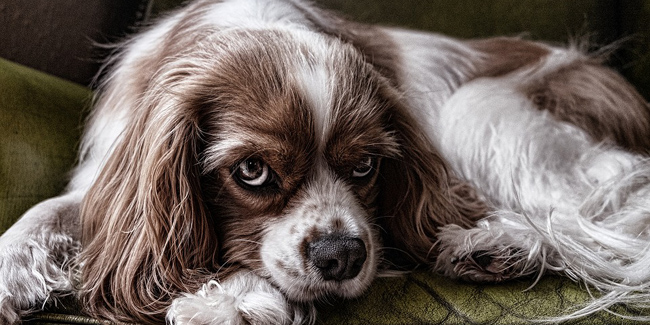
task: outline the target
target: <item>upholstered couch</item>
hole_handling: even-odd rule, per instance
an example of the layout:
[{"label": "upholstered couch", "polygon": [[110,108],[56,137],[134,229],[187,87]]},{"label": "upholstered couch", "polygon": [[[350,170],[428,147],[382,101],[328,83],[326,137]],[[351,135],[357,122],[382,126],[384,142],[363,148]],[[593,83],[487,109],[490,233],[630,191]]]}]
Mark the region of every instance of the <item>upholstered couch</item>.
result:
[{"label": "upholstered couch", "polygon": [[[82,123],[92,97],[90,82],[98,67],[97,61],[106,51],[97,51],[90,41],[109,42],[130,32],[129,27],[178,6],[179,0],[134,1],[88,0],[25,0],[0,4],[0,90],[0,234],[4,231],[30,206],[61,191],[65,185],[67,173],[74,164]],[[565,43],[570,39],[590,35],[594,45],[607,44],[624,39],[612,56],[611,64],[627,76],[646,97],[650,98],[650,1],[546,0],[504,0],[486,1],[464,0],[354,0],[320,0],[323,5],[343,12],[358,20],[430,30],[465,38],[495,35],[526,35],[530,38]],[[510,324],[559,315],[588,300],[590,295],[584,287],[565,278],[545,275],[532,289],[533,278],[495,285],[477,285],[450,280],[422,270],[402,277],[377,279],[364,297],[351,301],[329,300],[319,306],[320,322],[328,324],[416,324],[439,323],[464,324]],[[96,320],[79,315],[79,306],[72,298],[26,320],[30,323],[65,323],[94,324]],[[572,323],[604,324],[625,323],[625,319],[605,313],[600,313]],[[643,312],[618,305],[612,309],[625,315],[635,315]]]}]

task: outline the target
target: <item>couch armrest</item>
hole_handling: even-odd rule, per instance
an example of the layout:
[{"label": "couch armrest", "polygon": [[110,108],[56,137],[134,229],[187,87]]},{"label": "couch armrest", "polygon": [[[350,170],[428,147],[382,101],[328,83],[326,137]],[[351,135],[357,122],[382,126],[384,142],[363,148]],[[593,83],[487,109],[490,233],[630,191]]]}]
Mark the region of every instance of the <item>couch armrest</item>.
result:
[{"label": "couch armrest", "polygon": [[91,92],[86,88],[0,58],[0,233],[4,232],[29,207],[42,200],[55,195],[62,191],[66,183],[67,173],[74,164],[81,130],[81,121],[91,99]]}]

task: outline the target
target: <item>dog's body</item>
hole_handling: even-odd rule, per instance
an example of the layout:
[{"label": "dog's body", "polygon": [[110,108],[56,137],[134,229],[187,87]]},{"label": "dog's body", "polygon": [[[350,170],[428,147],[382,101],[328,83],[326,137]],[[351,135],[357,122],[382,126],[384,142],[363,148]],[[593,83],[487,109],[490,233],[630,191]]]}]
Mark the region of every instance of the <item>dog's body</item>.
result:
[{"label": "dog's body", "polygon": [[479,281],[497,281],[550,271],[563,273],[605,291],[605,297],[582,311],[587,314],[616,302],[640,303],[650,294],[650,232],[650,167],[645,154],[650,147],[650,111],[646,102],[621,77],[577,49],[563,49],[517,39],[461,41],[438,35],[351,23],[297,0],[196,1],[126,43],[114,59],[86,129],[79,164],[65,193],[31,208],[0,240],[0,320],[12,322],[62,292],[78,291],[90,315],[115,319],[154,322],[167,318],[178,323],[298,323],[314,321],[312,302],[327,295],[353,297],[362,293],[385,265],[390,251],[403,251],[415,262],[425,264],[449,276]]}]

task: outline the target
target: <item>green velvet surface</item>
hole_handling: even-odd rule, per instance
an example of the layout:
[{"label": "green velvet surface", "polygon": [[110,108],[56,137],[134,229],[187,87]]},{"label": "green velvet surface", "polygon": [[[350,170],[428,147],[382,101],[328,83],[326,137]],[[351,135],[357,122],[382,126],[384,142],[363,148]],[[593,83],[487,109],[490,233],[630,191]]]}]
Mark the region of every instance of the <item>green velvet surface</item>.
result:
[{"label": "green velvet surface", "polygon": [[[500,284],[472,284],[453,280],[424,271],[418,271],[401,277],[377,279],[365,295],[357,299],[347,301],[341,300],[334,300],[319,307],[319,324],[369,324],[384,325],[407,324],[523,324],[567,314],[591,300],[587,290],[567,278],[555,276],[545,276],[533,287],[534,279],[522,279]],[[633,322],[606,312],[600,312],[566,324],[632,324]],[[611,310],[624,315],[641,315],[643,311],[617,306]]]},{"label": "green velvet surface", "polygon": [[64,188],[66,181],[66,172],[73,166],[80,132],[81,113],[89,101],[90,92],[85,88],[13,63],[0,59],[0,233],[4,232],[23,212],[36,203],[57,194]]}]

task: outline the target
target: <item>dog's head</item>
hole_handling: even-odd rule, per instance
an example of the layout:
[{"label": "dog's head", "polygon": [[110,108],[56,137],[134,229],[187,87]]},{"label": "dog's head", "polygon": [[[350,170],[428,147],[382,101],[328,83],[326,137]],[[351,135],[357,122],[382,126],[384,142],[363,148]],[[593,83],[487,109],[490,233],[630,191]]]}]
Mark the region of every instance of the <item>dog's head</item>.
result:
[{"label": "dog's head", "polygon": [[[84,228],[83,279],[86,298],[98,314],[120,313],[159,318],[170,299],[180,291],[194,291],[208,276],[224,280],[231,271],[244,267],[269,280],[294,301],[310,301],[326,295],[354,297],[367,288],[376,274],[387,241],[421,261],[430,256],[438,224],[468,222],[461,209],[463,188],[452,186],[442,161],[400,102],[398,93],[357,47],[325,35],[299,30],[230,30],[201,38],[173,55],[156,62],[157,68],[144,85],[123,134],[84,202],[83,217]],[[99,109],[115,110],[108,102]],[[105,98],[118,98],[114,92]]]},{"label": "dog's head", "polygon": [[205,109],[197,119],[204,125],[199,127],[204,135],[199,161],[203,178],[200,182],[220,246],[220,264],[225,265],[237,264],[251,269],[275,283],[295,300],[311,300],[329,292],[353,297],[367,287],[374,276],[379,256],[378,230],[374,221],[382,160],[399,156],[399,145],[390,121],[391,94],[385,83],[354,49],[335,40],[311,33],[260,30],[230,33],[219,38],[227,47],[218,49],[223,60],[203,73],[204,80],[191,96],[203,101],[192,106]]}]

